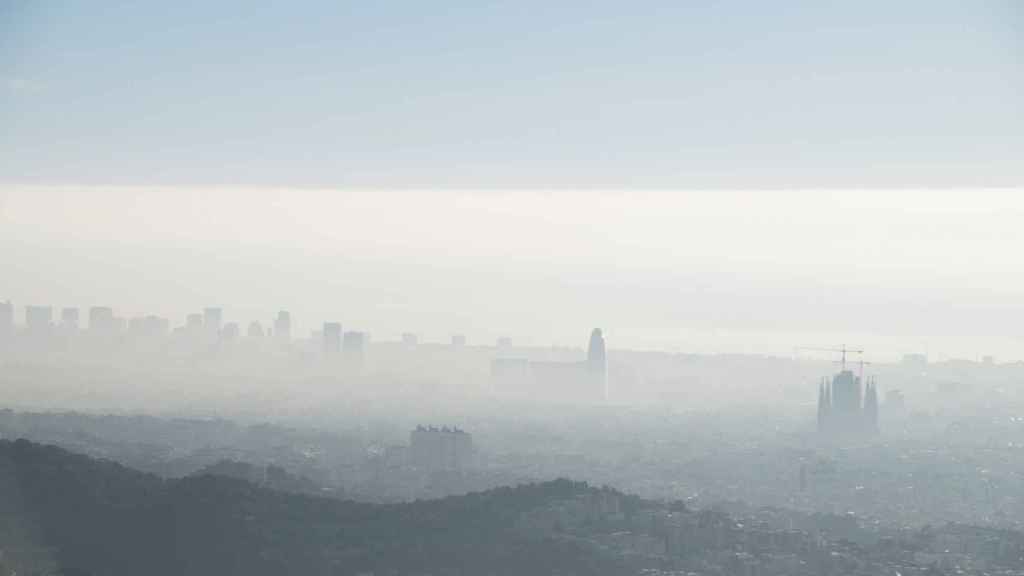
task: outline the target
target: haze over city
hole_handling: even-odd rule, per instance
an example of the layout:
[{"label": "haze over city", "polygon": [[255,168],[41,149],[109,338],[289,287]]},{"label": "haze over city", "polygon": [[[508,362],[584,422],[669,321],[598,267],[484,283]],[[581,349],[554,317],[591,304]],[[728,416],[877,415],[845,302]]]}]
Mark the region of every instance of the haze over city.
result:
[{"label": "haze over city", "polygon": [[615,335],[616,347],[782,355],[810,343],[857,343],[890,360],[915,351],[939,357],[1022,359],[1016,327],[1022,319],[1018,296],[1024,288],[1024,277],[1008,265],[1024,239],[1018,223],[1024,204],[1016,190],[958,192],[872,190],[772,192],[674,191],[291,191],[283,190],[59,189],[31,187],[5,190],[0,201],[6,257],[11,274],[6,295],[19,302],[64,305],[119,305],[125,314],[157,313],[183,323],[186,312],[207,305],[223,306],[237,321],[269,318],[278,308],[292,309],[298,326],[310,331],[329,317],[340,317],[388,338],[412,330],[439,341],[458,331],[481,343],[505,336],[536,345],[575,345],[581,328],[597,322]]},{"label": "haze over city", "polygon": [[1024,244],[1023,10],[1012,0],[708,2],[327,2],[48,3],[0,0],[0,576],[540,575],[577,576],[1024,576],[1024,275],[1018,251]]}]

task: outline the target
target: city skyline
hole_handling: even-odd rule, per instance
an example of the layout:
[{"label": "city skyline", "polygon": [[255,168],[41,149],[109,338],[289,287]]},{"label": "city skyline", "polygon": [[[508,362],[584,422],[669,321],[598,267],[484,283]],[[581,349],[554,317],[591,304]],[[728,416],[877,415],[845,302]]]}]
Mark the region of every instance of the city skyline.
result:
[{"label": "city skyline", "polygon": [[[196,335],[212,336],[221,341],[230,342],[242,338],[283,342],[304,341],[319,347],[326,357],[345,350],[363,352],[371,340],[413,348],[420,345],[435,346],[492,348],[500,352],[504,348],[570,349],[586,353],[586,371],[603,373],[607,364],[604,331],[600,328],[593,328],[586,346],[579,343],[539,342],[534,338],[518,341],[504,333],[495,339],[468,339],[466,333],[430,334],[406,330],[396,334],[386,332],[383,338],[365,327],[349,330],[344,323],[336,321],[310,321],[310,329],[304,333],[294,334],[291,311],[279,310],[268,319],[224,317],[224,307],[203,307],[199,312],[187,312],[180,323],[166,317],[151,313],[135,316],[118,316],[116,307],[106,306],[79,307],[37,303],[19,305],[9,300],[0,300],[0,337],[16,335],[20,329],[24,333],[51,336],[66,336],[76,333],[110,336],[117,334],[169,337],[190,332]],[[870,353],[871,364],[883,359],[892,363],[914,361],[924,362],[953,360],[995,363],[997,358],[990,354],[960,358],[931,357],[917,350],[909,350],[894,358],[888,358],[875,352]],[[822,355],[843,352],[844,366],[847,352],[860,353],[859,360],[850,360],[850,365],[859,364],[864,371],[863,350],[855,350],[842,343],[842,348],[822,348],[791,346],[791,354],[778,356],[797,359],[821,360],[827,357]],[[650,349],[655,352],[702,353],[697,351]],[[643,353],[643,348],[623,347],[618,349]],[[830,385],[826,391],[831,401]],[[773,354],[752,354],[769,357]]]},{"label": "city skyline", "polygon": [[978,358],[989,354],[1006,361],[1024,360],[1015,327],[1024,320],[1024,276],[1010,266],[1024,237],[1017,222],[1024,214],[1024,196],[1011,190],[969,194],[897,191],[691,192],[425,192],[85,189],[0,189],[0,238],[10,271],[3,296],[24,304],[35,300],[84,306],[118,302],[123,315],[155,313],[176,320],[213,302],[229,306],[239,319],[265,319],[287,306],[305,332],[334,317],[391,339],[410,329],[438,339],[461,333],[486,342],[506,335],[536,345],[574,345],[579,327],[597,323],[615,334],[617,346],[708,353],[790,354],[793,346],[859,342],[887,359],[919,351],[936,358]]},{"label": "city skyline", "polygon": [[1024,576],[1024,266],[1019,265],[1024,238],[1024,4],[1021,0],[545,1],[449,0],[441,3],[308,0],[302,3],[0,0],[0,576],[556,575],[619,576]]}]

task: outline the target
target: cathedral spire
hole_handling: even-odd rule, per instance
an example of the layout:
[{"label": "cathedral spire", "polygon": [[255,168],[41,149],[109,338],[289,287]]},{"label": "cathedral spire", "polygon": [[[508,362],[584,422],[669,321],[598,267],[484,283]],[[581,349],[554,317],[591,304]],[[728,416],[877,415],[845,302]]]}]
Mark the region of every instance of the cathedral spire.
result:
[{"label": "cathedral spire", "polygon": [[865,425],[870,432],[874,432],[878,430],[878,408],[877,385],[872,377],[868,382],[865,394],[864,409],[864,417]]},{"label": "cathedral spire", "polygon": [[830,401],[826,379],[823,379],[819,386],[818,411],[817,415],[818,421],[818,431],[823,432],[827,426],[830,408]]}]

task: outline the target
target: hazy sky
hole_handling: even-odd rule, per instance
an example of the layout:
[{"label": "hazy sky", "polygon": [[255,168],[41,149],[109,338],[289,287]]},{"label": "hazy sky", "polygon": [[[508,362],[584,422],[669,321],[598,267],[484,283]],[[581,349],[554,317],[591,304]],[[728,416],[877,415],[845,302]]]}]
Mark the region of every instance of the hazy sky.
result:
[{"label": "hazy sky", "polygon": [[0,183],[452,188],[595,187],[801,187],[1021,185],[1024,181],[1023,67],[1024,5],[1016,0],[797,1],[497,2],[452,0],[448,2],[38,2],[11,0],[0,4]]},{"label": "hazy sky", "polygon": [[392,339],[407,330],[438,342],[459,331],[480,344],[508,334],[520,343],[584,346],[591,327],[604,327],[611,347],[643,347],[695,351],[789,354],[795,346],[857,344],[879,359],[924,350],[934,357],[995,355],[1002,360],[1023,359],[1024,281],[1019,252],[1024,243],[1024,191],[963,192],[895,191],[710,192],[376,191],[118,189],[58,189],[9,187],[0,192],[0,298],[22,304],[112,305],[124,316],[158,313],[181,325],[186,313],[212,305],[223,305],[228,321],[270,320],[279,307],[291,310],[303,335],[326,320],[340,320],[347,329],[370,330],[376,339]]},{"label": "hazy sky", "polygon": [[1023,81],[1024,7],[1017,1],[705,2],[308,2],[303,4],[232,2],[14,2],[0,4],[0,298],[59,305],[114,305],[124,316],[155,312],[179,324],[190,310],[221,304],[230,320],[269,319],[280,307],[293,311],[303,333],[329,319],[388,338],[410,329],[437,341],[459,331],[482,343],[507,333],[522,343],[583,345],[592,326],[605,327],[611,346],[784,353],[796,346],[856,342],[883,356],[922,350],[937,355],[1020,357],[1024,276],[1019,267],[1024,177]]}]

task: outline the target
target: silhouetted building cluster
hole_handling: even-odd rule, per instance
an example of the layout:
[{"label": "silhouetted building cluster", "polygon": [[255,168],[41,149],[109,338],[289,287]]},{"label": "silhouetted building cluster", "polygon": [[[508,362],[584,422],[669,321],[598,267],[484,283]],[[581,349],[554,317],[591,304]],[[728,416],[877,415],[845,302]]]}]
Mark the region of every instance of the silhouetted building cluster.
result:
[{"label": "silhouetted building cluster", "polygon": [[428,469],[449,470],[461,469],[469,464],[473,455],[473,448],[472,435],[456,427],[448,427],[418,426],[410,434],[410,457],[412,464]]},{"label": "silhouetted building cluster", "polygon": [[[153,315],[124,318],[116,315],[113,307],[95,306],[84,309],[73,307],[56,308],[50,305],[26,305],[18,311],[10,301],[0,302],[0,339],[13,344],[5,347],[4,354],[26,354],[38,358],[55,351],[96,359],[95,355],[122,350],[144,351],[172,355],[207,354],[213,352],[273,351],[312,357],[319,351],[324,358],[344,358],[344,364],[356,367],[363,366],[370,347],[370,333],[363,331],[343,331],[341,322],[326,321],[307,338],[293,339],[293,325],[291,313],[282,309],[266,326],[258,321],[243,323],[227,318],[222,307],[208,307],[186,314],[184,323],[173,328],[169,319]],[[401,343],[407,351],[417,351],[421,346],[418,337],[412,332],[402,335]],[[453,337],[453,346],[465,346],[465,336]]]},{"label": "silhouetted building cluster", "polygon": [[536,395],[561,400],[586,401],[603,400],[607,398],[608,389],[606,346],[601,329],[595,328],[591,334],[585,361],[535,360],[511,357],[511,342],[499,341],[498,352],[499,356],[491,362],[491,380],[495,391],[501,393],[532,396]]},{"label": "silhouetted building cluster", "polygon": [[819,386],[818,411],[818,429],[820,433],[839,434],[874,432],[878,430],[878,400],[876,383],[870,378],[862,392],[862,379],[850,370],[844,369],[833,377],[831,383],[824,379]]},{"label": "silhouetted building cluster", "polygon": [[[209,307],[200,312],[188,314],[183,325],[172,330],[170,320],[153,314],[128,318],[117,317],[113,308],[106,306],[92,306],[86,310],[84,325],[82,309],[75,307],[54,308],[48,305],[25,305],[24,310],[24,321],[20,326],[16,321],[15,307],[10,301],[0,303],[0,338],[11,338],[17,335],[23,336],[33,350],[43,352],[73,342],[87,343],[93,350],[148,342],[179,343],[179,348],[201,350],[220,343],[233,343],[243,339],[241,324],[233,321],[225,322],[222,307]],[[282,310],[274,324],[280,342],[287,343],[290,338],[290,314]],[[257,322],[251,322],[244,336],[251,339],[262,339],[264,334],[263,326]],[[55,310],[59,310],[59,317],[55,319]]]}]

